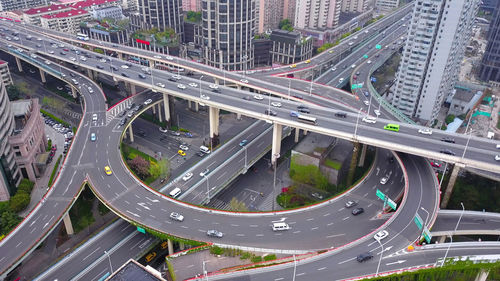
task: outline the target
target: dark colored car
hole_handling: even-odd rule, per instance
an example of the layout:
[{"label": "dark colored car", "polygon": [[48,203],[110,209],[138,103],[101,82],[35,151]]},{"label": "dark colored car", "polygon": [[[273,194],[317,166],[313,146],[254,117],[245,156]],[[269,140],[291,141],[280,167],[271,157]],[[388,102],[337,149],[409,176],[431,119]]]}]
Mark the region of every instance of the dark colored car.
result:
[{"label": "dark colored car", "polygon": [[454,152],[448,149],[441,149],[440,152],[441,153],[454,156],[455,154]]},{"label": "dark colored car", "polygon": [[221,90],[217,88],[215,89],[210,90],[215,93],[221,93]]},{"label": "dark colored car", "polygon": [[245,100],[249,100],[247,101],[251,100],[250,96],[244,96],[243,99]]},{"label": "dark colored car", "polygon": [[342,118],[346,118],[347,116],[347,114],[343,112],[338,112],[334,114],[336,118],[337,117]]},{"label": "dark colored car", "polygon": [[75,77],[76,75],[74,73],[70,72],[69,74],[71,77]]},{"label": "dark colored car", "polygon": [[300,108],[298,108],[298,111],[302,113],[310,113],[310,110],[308,108],[304,107]]},{"label": "dark colored car", "polygon": [[356,208],[352,210],[352,214],[354,215],[358,215],[363,213],[364,211],[364,209],[362,208]]},{"label": "dark colored car", "polygon": [[103,66],[99,65],[97,65],[95,66],[99,69],[103,69]]},{"label": "dark colored car", "polygon": [[276,116],[277,114],[277,112],[273,110],[270,110],[266,109],[265,112],[265,114],[267,114],[272,116]]},{"label": "dark colored car", "polygon": [[110,66],[110,70],[111,69],[115,71],[118,71],[118,68],[115,66]]},{"label": "dark colored car", "polygon": [[449,137],[445,137],[441,139],[441,141],[449,143],[455,143],[455,139]]},{"label": "dark colored car", "polygon": [[371,259],[372,257],[373,259],[373,255],[369,252],[364,252],[366,253],[363,253],[357,256],[356,260],[359,262],[363,262]]},{"label": "dark colored car", "polygon": [[197,156],[202,157],[205,155],[203,152],[200,151],[196,153]]},{"label": "dark colored car", "polygon": [[125,73],[121,73],[121,75],[125,77],[129,77],[129,75]]}]

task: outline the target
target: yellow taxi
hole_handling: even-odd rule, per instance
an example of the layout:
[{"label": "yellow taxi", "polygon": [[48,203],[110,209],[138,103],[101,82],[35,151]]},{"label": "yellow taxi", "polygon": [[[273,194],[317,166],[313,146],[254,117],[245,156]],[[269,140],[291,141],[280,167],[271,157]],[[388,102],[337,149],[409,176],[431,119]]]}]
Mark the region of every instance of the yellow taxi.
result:
[{"label": "yellow taxi", "polygon": [[157,254],[155,253],[157,252],[152,252],[148,254],[145,258],[146,262],[149,262],[155,258]]},{"label": "yellow taxi", "polygon": [[112,175],[112,172],[109,166],[105,166],[104,169],[104,170],[107,176],[108,175]]},{"label": "yellow taxi", "polygon": [[298,66],[296,64],[292,64],[291,66],[290,64],[290,68],[296,68]]},{"label": "yellow taxi", "polygon": [[334,53],[334,51],[332,50],[330,50],[329,53]]},{"label": "yellow taxi", "polygon": [[304,62],[306,63],[310,63],[312,61],[309,59]]},{"label": "yellow taxi", "polygon": [[178,150],[178,154],[182,156],[186,156],[186,153],[182,150]]}]

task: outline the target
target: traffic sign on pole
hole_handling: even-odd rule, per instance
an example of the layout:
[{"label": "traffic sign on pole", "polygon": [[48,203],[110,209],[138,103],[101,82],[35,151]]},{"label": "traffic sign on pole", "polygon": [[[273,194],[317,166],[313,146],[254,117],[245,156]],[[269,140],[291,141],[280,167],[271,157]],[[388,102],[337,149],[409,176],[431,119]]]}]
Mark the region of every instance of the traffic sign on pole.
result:
[{"label": "traffic sign on pole", "polygon": [[368,55],[366,54],[362,57],[365,59],[369,58],[368,57]]},{"label": "traffic sign on pole", "polygon": [[428,227],[425,227],[423,233],[423,235],[428,244],[430,244],[432,237],[432,236],[428,229],[426,228]]},{"label": "traffic sign on pole", "polygon": [[414,218],[414,221],[419,230],[421,230],[423,226],[423,222],[422,218],[417,214],[419,213],[417,213]]},{"label": "traffic sign on pole", "polygon": [[384,193],[378,189],[376,191],[376,196],[382,200],[386,201],[385,200],[385,196],[386,197]]},{"label": "traffic sign on pole", "polygon": [[381,49],[381,45],[378,44],[374,47],[376,47],[376,49]]},{"label": "traffic sign on pole", "polygon": [[353,84],[352,86],[351,84],[351,89],[353,90],[358,88],[357,84]]},{"label": "traffic sign on pole", "polygon": [[137,231],[144,234],[146,233],[145,229],[141,228],[142,227],[137,226]]},{"label": "traffic sign on pole", "polygon": [[387,196],[386,199],[387,197],[387,204],[394,210],[396,210],[397,206],[397,203],[396,203]]}]

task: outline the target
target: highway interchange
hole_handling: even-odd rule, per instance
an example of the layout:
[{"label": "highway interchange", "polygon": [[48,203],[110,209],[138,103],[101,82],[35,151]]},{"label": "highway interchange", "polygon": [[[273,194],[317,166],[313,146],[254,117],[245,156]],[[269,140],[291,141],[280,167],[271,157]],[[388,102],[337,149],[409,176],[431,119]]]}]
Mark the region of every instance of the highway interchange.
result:
[{"label": "highway interchange", "polygon": [[[8,266],[7,261],[11,262],[17,259],[20,252],[29,251],[31,245],[26,245],[25,241],[39,241],[39,235],[46,231],[60,219],[56,216],[40,215],[44,213],[62,214],[77,193],[81,183],[86,179],[91,181],[94,191],[114,210],[124,217],[135,220],[139,218],[144,225],[178,236],[198,240],[208,241],[205,235],[206,230],[215,227],[226,233],[221,243],[260,248],[298,250],[323,249],[325,239],[335,248],[335,239],[328,240],[328,235],[332,235],[328,223],[341,224],[344,217],[333,218],[335,212],[342,212],[343,199],[321,204],[303,212],[291,212],[272,214],[247,214],[242,223],[242,218],[225,212],[209,211],[199,208],[187,208],[187,204],[166,199],[138,184],[124,165],[118,150],[118,145],[123,134],[123,128],[118,126],[119,118],[112,118],[108,121],[104,100],[101,90],[87,78],[79,76],[82,94],[85,98],[85,114],[68,156],[65,161],[64,169],[56,183],[37,210],[16,230],[28,235],[22,238],[17,235],[11,235],[0,244],[0,249],[8,254],[0,260],[4,272]],[[405,187],[407,191],[401,207],[389,222],[384,225],[387,229],[397,229],[397,234],[384,241],[384,245],[401,248],[412,243],[418,236],[415,225],[409,223],[421,206],[435,214],[437,210],[438,194],[432,170],[425,160],[416,156],[402,155],[408,173]],[[305,127],[288,118],[289,111],[296,108],[296,102],[279,99],[284,107],[273,109],[279,112],[277,117],[262,116],[267,104],[253,102],[241,104],[242,95],[254,95],[227,88],[223,88],[224,96],[210,93],[211,100],[203,102],[221,108],[234,109],[241,106],[243,114],[258,118],[281,122],[296,127]],[[359,233],[353,232],[351,239],[345,240],[340,239],[340,244],[362,238],[341,253],[346,255],[355,256],[360,253],[360,247],[372,247],[375,252],[379,245],[374,245],[370,234],[366,235],[366,229],[360,229]],[[349,114],[345,120],[334,120],[331,130],[353,131],[353,123],[359,121],[356,114]],[[492,153],[491,142],[473,139],[468,144],[476,149],[474,155],[483,153],[478,159]],[[293,230],[286,233],[273,233],[270,228],[270,221],[283,218],[286,214],[286,222],[291,225]],[[172,211],[178,211],[184,214],[186,219],[179,228],[173,228],[177,222],[159,219],[167,216]],[[331,111],[313,107],[321,127],[331,122]],[[172,93],[177,90],[176,85],[168,82],[159,71],[153,70],[154,84],[160,82],[169,86],[165,88]],[[307,232],[311,240],[299,245],[292,245],[282,237],[290,236],[299,238],[301,232]],[[411,140],[416,144],[421,141],[415,127],[408,126],[406,133],[415,135],[411,138],[397,134],[401,142],[407,142]],[[355,137],[374,136],[381,132],[360,124]],[[213,157],[215,161],[223,161],[231,153],[232,146],[223,146]],[[199,101],[199,89],[187,89],[175,95]],[[137,104],[150,98],[154,100],[153,105],[163,97],[158,93],[146,97],[139,95],[132,97]],[[368,177],[363,184],[363,188],[369,187],[373,190],[379,179],[375,177]],[[365,214],[375,215],[382,202],[374,201]],[[120,70],[132,77],[137,77],[138,67],[134,66],[128,69]],[[91,132],[98,132],[100,141],[93,144],[87,141]],[[114,173],[111,177],[104,175],[102,168],[107,162],[112,168]],[[424,193],[434,195],[432,200],[419,201],[414,199],[422,198]],[[98,113],[98,122],[92,122],[90,118],[93,113]],[[320,221],[315,218],[332,216],[332,220]],[[433,136],[438,135],[433,143],[441,144],[437,131]],[[94,95],[88,92],[87,85],[93,89]],[[388,138],[394,140],[394,134],[387,134]],[[193,82],[184,76],[181,81]],[[378,161],[387,162],[385,158],[379,157]],[[195,175],[205,167],[199,167],[200,170],[193,171]],[[87,59],[89,65],[97,62]],[[69,70],[60,68],[63,72],[69,74]],[[412,198],[410,203],[405,202],[408,197]],[[375,223],[371,229],[375,229],[379,226]],[[311,126],[304,126],[309,129],[316,130]],[[461,139],[462,147],[465,143],[465,139]],[[421,183],[426,179],[432,182]],[[457,148],[460,143],[457,138]]]}]

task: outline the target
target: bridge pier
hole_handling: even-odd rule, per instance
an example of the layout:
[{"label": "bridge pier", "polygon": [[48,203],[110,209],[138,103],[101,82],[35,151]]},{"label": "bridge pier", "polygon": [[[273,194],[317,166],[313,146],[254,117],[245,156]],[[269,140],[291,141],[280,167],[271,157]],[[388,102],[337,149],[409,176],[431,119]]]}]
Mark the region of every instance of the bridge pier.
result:
[{"label": "bridge pier", "polygon": [[363,144],[361,153],[360,158],[358,163],[358,167],[363,167],[364,165],[366,154],[367,149],[367,145],[365,144]]},{"label": "bridge pier", "polygon": [[74,230],[72,224],[69,214],[70,213],[66,213],[66,214],[63,219],[64,224],[66,232],[68,235],[72,235],[74,234]]},{"label": "bridge pier", "polygon": [[[163,95],[163,103],[165,118],[165,122],[169,123],[170,121],[170,116],[169,99],[169,95],[165,93]],[[168,127],[168,124],[167,125]]]},{"label": "bridge pier", "polygon": [[152,108],[151,108],[154,115],[156,114],[156,105],[153,105]]},{"label": "bridge pier", "polygon": [[123,54],[121,53],[117,53],[117,57],[121,60],[123,60]]},{"label": "bridge pier", "polygon": [[300,128],[296,127],[298,128],[295,128],[295,133],[294,142],[297,143],[298,143],[300,135]]},{"label": "bridge pier", "polygon": [[134,138],[132,126],[132,124],[131,122],[128,128],[129,134],[129,139],[132,144],[134,142]]},{"label": "bridge pier", "polygon": [[163,120],[162,116],[161,103],[159,103],[158,106],[158,112],[157,110],[158,114],[159,122],[162,122]]},{"label": "bridge pier", "polygon": [[275,165],[276,162],[281,149],[282,131],[282,125],[280,124],[274,123],[273,126],[273,134],[272,145],[271,164]]},{"label": "bridge pier", "polygon": [[489,270],[481,269],[480,269],[475,279],[475,281],[486,281],[489,274]]},{"label": "bridge pier", "polygon": [[187,100],[188,104],[188,108],[191,109],[192,109],[192,104],[191,100]]},{"label": "bridge pier", "polygon": [[21,62],[19,58],[17,57],[15,57],[16,62],[18,69],[19,72],[23,72],[23,70]]},{"label": "bridge pier", "polygon": [[352,185],[354,177],[354,173],[355,173],[357,159],[359,152],[360,148],[359,147],[359,143],[357,142],[355,142],[353,146],[353,152],[352,156],[348,173],[347,178],[347,184],[348,186]]},{"label": "bridge pier", "polygon": [[41,82],[45,84],[46,83],[46,79],[45,72],[41,69],[43,68],[39,68],[40,75],[41,79]]},{"label": "bridge pier", "polygon": [[126,82],[127,88],[131,89],[130,90],[131,95],[135,95],[136,93],[136,88],[135,84],[128,82]]},{"label": "bridge pier", "polygon": [[[451,196],[458,173],[460,170],[462,168],[455,164],[451,173],[449,181],[444,194],[441,201],[441,208],[446,208]],[[443,175],[447,172],[445,170]]]},{"label": "bridge pier", "polygon": [[171,239],[166,240],[168,241],[168,251],[169,255],[170,255],[174,254],[174,250],[173,243]]},{"label": "bridge pier", "polygon": [[199,106],[198,102],[194,102],[195,110],[194,108],[195,112],[197,112],[199,111]]},{"label": "bridge pier", "polygon": [[179,242],[179,247],[181,251],[185,249],[185,244],[183,242]]},{"label": "bridge pier", "polygon": [[92,80],[96,80],[94,78],[94,74],[93,70],[89,69],[87,69],[87,73],[88,77]]},{"label": "bridge pier", "polygon": [[241,113],[237,113],[236,115],[236,119],[239,120],[241,120]]},{"label": "bridge pier", "polygon": [[71,87],[72,94],[73,98],[75,98],[76,100],[77,96],[77,92],[75,88],[73,87]]},{"label": "bridge pier", "polygon": [[[218,145],[219,127],[219,109],[214,107],[209,107],[209,120],[210,130],[211,146],[215,146]],[[210,147],[211,150],[213,150],[213,147]]]}]

